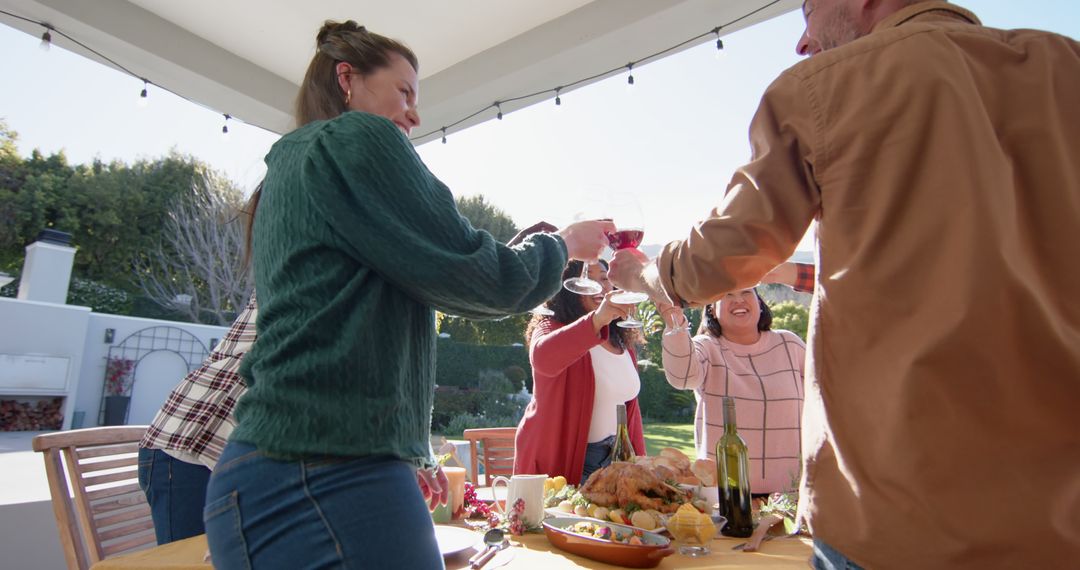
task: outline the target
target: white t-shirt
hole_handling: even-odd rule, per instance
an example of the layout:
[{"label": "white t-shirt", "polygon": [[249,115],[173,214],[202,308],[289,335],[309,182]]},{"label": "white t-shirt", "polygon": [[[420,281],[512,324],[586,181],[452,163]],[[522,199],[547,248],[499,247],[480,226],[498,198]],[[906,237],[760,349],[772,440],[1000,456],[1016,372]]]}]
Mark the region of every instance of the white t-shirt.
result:
[{"label": "white t-shirt", "polygon": [[588,438],[588,443],[595,443],[615,434],[617,429],[616,408],[617,404],[624,404],[638,395],[640,388],[640,379],[628,350],[623,350],[622,354],[614,354],[599,345],[589,349],[595,378],[595,389],[592,415]]}]

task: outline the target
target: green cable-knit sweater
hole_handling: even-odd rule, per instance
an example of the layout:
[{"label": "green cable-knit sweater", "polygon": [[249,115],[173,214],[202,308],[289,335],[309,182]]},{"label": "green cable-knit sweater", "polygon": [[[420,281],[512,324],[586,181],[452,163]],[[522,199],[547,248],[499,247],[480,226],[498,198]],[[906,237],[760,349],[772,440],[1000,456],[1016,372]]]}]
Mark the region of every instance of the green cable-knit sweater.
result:
[{"label": "green cable-knit sweater", "polygon": [[565,244],[556,235],[534,234],[515,247],[506,247],[462,218],[447,187],[430,173],[404,135],[388,119],[351,111],[335,119],[309,124],[283,137],[271,149],[254,228],[254,266],[259,295],[258,339],[239,370],[250,388],[237,407],[238,425],[232,436],[276,457],[294,458],[312,455],[364,456],[391,455],[428,467],[433,460],[429,442],[436,350],[435,310],[471,318],[496,318],[528,310],[557,292],[566,258]]}]

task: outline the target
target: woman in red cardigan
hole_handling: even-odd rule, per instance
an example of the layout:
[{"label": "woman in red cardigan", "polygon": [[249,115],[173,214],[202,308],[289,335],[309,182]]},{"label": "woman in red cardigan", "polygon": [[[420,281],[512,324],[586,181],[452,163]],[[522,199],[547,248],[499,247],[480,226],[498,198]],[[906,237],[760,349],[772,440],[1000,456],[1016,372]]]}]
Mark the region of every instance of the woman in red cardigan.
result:
[{"label": "woman in red cardigan", "polygon": [[[637,335],[636,330],[614,326],[614,321],[626,317],[632,306],[611,303],[611,286],[607,278],[606,264],[601,261],[590,265],[589,276],[604,285],[603,294],[594,296],[578,295],[563,289],[545,305],[556,314],[550,317],[535,315],[526,332],[533,375],[533,396],[519,425],[515,445],[514,473],[564,475],[570,484],[581,484],[595,469],[607,464],[616,429],[615,408],[620,403],[626,404],[629,432],[636,454],[645,455],[641,415],[637,400],[640,384],[632,343]],[[581,261],[572,261],[565,270],[563,278],[580,275]]]}]

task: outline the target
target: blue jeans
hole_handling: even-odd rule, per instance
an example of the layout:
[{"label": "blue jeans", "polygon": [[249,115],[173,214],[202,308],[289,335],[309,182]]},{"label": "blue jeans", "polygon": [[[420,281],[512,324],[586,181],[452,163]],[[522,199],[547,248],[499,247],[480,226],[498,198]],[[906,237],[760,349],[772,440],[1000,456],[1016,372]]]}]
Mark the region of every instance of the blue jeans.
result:
[{"label": "blue jeans", "polygon": [[392,457],[316,457],[294,461],[269,458],[250,444],[230,441],[210,479],[204,516],[213,565],[220,570],[259,568],[297,569],[302,568],[444,569],[429,511],[419,490],[414,466]]},{"label": "blue jeans", "polygon": [[138,456],[138,475],[139,483],[149,503],[157,541],[160,545],[202,534],[204,530],[202,508],[205,503],[207,487],[211,472],[207,467],[178,460],[161,450],[140,448]]},{"label": "blue jeans", "polygon": [[611,449],[615,440],[614,435],[595,443],[588,443],[586,450],[581,483],[583,485],[591,474],[595,471],[610,464],[610,459]]},{"label": "blue jeans", "polygon": [[839,552],[820,540],[815,539],[813,542],[813,556],[812,561],[814,570],[863,570],[863,568],[855,563]]}]

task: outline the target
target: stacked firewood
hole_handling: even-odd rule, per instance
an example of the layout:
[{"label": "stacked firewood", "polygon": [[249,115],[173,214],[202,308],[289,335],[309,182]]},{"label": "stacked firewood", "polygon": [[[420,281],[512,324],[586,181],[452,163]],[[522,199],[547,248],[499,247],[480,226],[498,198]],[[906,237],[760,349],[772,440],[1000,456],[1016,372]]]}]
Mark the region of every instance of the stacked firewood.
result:
[{"label": "stacked firewood", "polygon": [[22,400],[0,400],[0,431],[36,431],[61,429],[63,420],[61,409],[63,398],[45,398],[33,402]]}]

